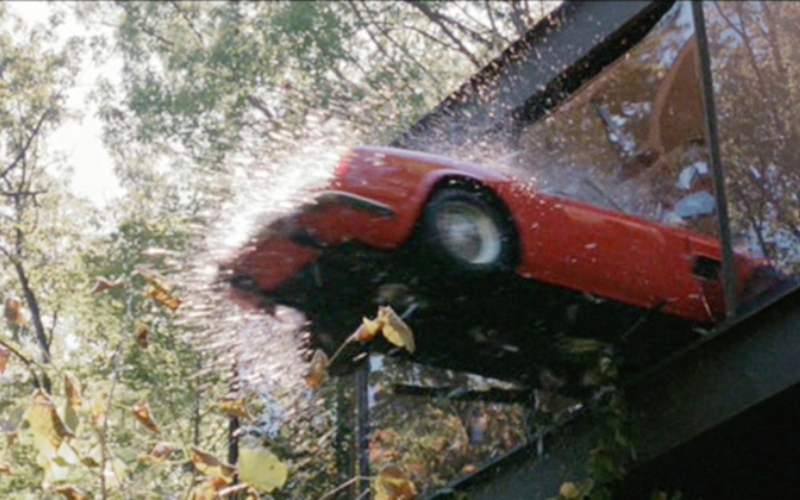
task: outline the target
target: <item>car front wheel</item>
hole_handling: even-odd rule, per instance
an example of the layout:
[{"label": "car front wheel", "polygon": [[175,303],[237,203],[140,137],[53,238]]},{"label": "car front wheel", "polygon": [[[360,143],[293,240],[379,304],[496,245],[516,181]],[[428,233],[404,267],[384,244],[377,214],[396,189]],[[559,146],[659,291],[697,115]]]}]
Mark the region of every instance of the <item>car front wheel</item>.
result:
[{"label": "car front wheel", "polygon": [[514,265],[515,240],[512,222],[496,199],[484,191],[448,188],[436,191],[431,197],[422,214],[421,225],[423,244],[438,260],[459,270],[474,271],[494,271],[510,267]]}]

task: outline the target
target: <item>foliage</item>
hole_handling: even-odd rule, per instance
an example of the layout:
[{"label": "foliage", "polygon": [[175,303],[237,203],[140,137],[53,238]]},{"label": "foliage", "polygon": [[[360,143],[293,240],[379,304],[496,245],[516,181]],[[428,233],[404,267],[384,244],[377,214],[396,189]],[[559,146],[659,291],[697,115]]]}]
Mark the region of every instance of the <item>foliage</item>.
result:
[{"label": "foliage", "polygon": [[797,254],[800,216],[796,194],[800,181],[794,163],[800,143],[800,131],[792,111],[800,100],[797,65],[800,54],[795,43],[800,12],[797,5],[754,2],[727,3],[713,1],[705,7],[718,115],[721,156],[725,167],[734,236],[751,248],[755,248],[786,271],[796,272],[800,258]]},{"label": "foliage", "polygon": [[[0,350],[0,425],[9,443],[0,462],[0,492],[23,498],[161,498],[180,495],[206,499],[220,492],[259,495],[251,487],[277,498],[318,498],[341,483],[340,471],[335,471],[334,428],[345,418],[332,404],[340,388],[321,382],[315,392],[304,389],[293,342],[275,345],[293,367],[270,372],[248,360],[270,356],[248,337],[259,322],[239,315],[221,300],[218,284],[207,278],[207,234],[232,191],[231,175],[239,164],[249,168],[294,151],[310,129],[349,128],[369,142],[388,142],[529,26],[538,13],[526,2],[144,2],[82,3],[72,6],[85,22],[114,25],[114,40],[93,34],[64,41],[55,36],[69,15],[64,5],[52,5],[53,16],[38,27],[27,27],[0,6],[0,246],[4,265],[0,271],[6,315]],[[125,196],[101,210],[67,191],[68,164],[47,154],[46,138],[75,114],[66,99],[89,52],[98,60],[115,55],[123,60],[121,75],[98,82],[94,91]],[[438,484],[498,450],[496,445],[467,443],[468,458],[457,456],[465,448],[447,442],[467,436],[470,418],[513,419],[497,408],[485,406],[473,414],[470,408],[437,401],[426,405],[418,421],[393,422],[399,461],[420,484]],[[396,345],[414,351],[413,337],[397,314],[383,309],[371,327]],[[387,496],[415,490],[388,466],[378,485]],[[222,458],[228,448],[231,418],[238,420],[239,460]],[[413,428],[438,414],[448,422],[447,428]],[[442,472],[431,472],[435,453],[452,453]],[[398,419],[414,413],[396,401]],[[413,443],[414,432],[431,435]],[[426,470],[413,469],[413,463],[426,463]],[[226,332],[206,336],[210,328]],[[506,450],[520,435],[503,443]]]},{"label": "foliage", "polygon": [[303,128],[335,117],[365,135],[368,141],[384,142],[401,132],[507,44],[545,10],[524,2],[490,2],[484,3],[346,1],[342,2],[270,2],[252,3],[166,2],[130,2],[81,6],[84,17],[93,22],[98,19],[116,26],[116,50],[125,60],[120,90],[116,90],[106,82],[101,93],[110,144],[121,150],[131,141],[172,146],[179,144],[203,165],[217,167],[222,154],[241,151],[242,145],[254,138],[261,152],[287,147],[286,137],[297,139]]}]

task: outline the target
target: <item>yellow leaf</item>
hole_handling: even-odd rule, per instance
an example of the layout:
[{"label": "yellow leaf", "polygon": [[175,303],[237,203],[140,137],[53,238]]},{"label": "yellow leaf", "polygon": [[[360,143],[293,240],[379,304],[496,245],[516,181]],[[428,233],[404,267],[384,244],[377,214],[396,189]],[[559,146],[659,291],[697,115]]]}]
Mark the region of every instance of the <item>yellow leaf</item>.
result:
[{"label": "yellow leaf", "polygon": [[577,486],[572,482],[564,482],[560,487],[558,495],[566,499],[576,499],[581,496],[581,492]]},{"label": "yellow leaf", "polygon": [[65,390],[69,405],[76,409],[80,408],[82,405],[82,386],[79,380],[72,374],[68,372],[64,374]]},{"label": "yellow leaf", "polygon": [[99,443],[89,450],[89,452],[84,455],[82,459],[82,463],[90,467],[99,467],[103,460],[103,454],[102,447]]},{"label": "yellow leaf", "polygon": [[149,345],[149,329],[145,326],[139,325],[136,330],[135,338],[137,345],[143,349],[147,349]]},{"label": "yellow leaf", "polygon": [[362,319],[362,323],[352,336],[352,340],[363,343],[373,340],[381,330],[382,324],[378,321],[364,317]]},{"label": "yellow leaf", "polygon": [[137,420],[148,429],[156,434],[160,435],[161,431],[159,427],[153,419],[149,406],[145,401],[139,401],[132,407],[132,411]]},{"label": "yellow leaf", "polygon": [[74,436],[62,421],[56,410],[55,406],[50,397],[43,389],[37,389],[33,394],[32,401],[25,413],[25,418],[29,423],[37,448],[48,458],[55,456],[63,440]]},{"label": "yellow leaf", "polygon": [[13,445],[18,437],[18,432],[15,430],[11,430],[13,431],[9,431],[5,432],[6,440],[6,449],[10,449]]},{"label": "yellow leaf", "polygon": [[403,347],[411,353],[415,351],[415,344],[413,334],[411,330],[408,326],[396,313],[390,306],[380,306],[378,312],[377,321],[382,324],[382,334],[389,342],[398,347]]},{"label": "yellow leaf", "polygon": [[104,389],[97,392],[91,400],[90,411],[90,416],[92,424],[99,424],[101,420],[104,416],[107,408],[109,395],[108,391]]},{"label": "yellow leaf", "polygon": [[242,418],[252,422],[256,420],[249,412],[246,407],[244,399],[231,396],[225,396],[220,399],[218,405],[219,409],[231,417]]},{"label": "yellow leaf", "polygon": [[179,307],[181,303],[180,299],[168,293],[161,289],[157,288],[152,288],[148,290],[147,295],[154,299],[158,303],[174,311]]},{"label": "yellow leaf", "polygon": [[142,268],[138,268],[136,272],[147,280],[152,285],[157,289],[167,294],[170,294],[174,288],[174,285],[167,280],[162,276],[154,271]]},{"label": "yellow leaf", "polygon": [[62,485],[53,488],[53,492],[63,495],[67,500],[84,500],[88,497],[79,489],[72,485]]},{"label": "yellow leaf", "polygon": [[288,467],[275,455],[270,451],[264,448],[256,449],[241,449],[239,453],[238,467],[241,481],[263,492],[269,493],[276,489],[280,489],[285,485],[288,475]]},{"label": "yellow leaf", "polygon": [[[50,484],[64,482],[69,478],[72,467],[58,451],[49,455],[47,452],[41,451],[36,455],[36,463],[43,471],[42,485],[46,487]],[[66,444],[63,441],[60,448]]]},{"label": "yellow leaf", "polygon": [[157,258],[166,257],[170,256],[175,257],[180,255],[180,253],[175,251],[158,247],[150,247],[142,251],[142,255],[146,257],[155,259]]},{"label": "yellow leaf", "polygon": [[15,297],[6,297],[4,301],[4,317],[10,322],[22,327],[25,323],[25,320],[21,310],[21,301]]},{"label": "yellow leaf", "polygon": [[310,364],[303,377],[310,388],[315,389],[319,388],[322,384],[327,376],[327,370],[329,365],[329,361],[327,355],[322,350],[318,349],[314,351]]},{"label": "yellow leaf", "polygon": [[0,346],[0,374],[4,374],[6,370],[8,362],[12,354],[11,350],[3,346]]},{"label": "yellow leaf", "polygon": [[229,484],[233,481],[236,471],[235,467],[221,462],[214,456],[209,453],[203,451],[196,447],[192,447],[189,454],[192,462],[199,472],[212,477],[222,479],[225,483]]},{"label": "yellow leaf", "polygon": [[194,486],[191,491],[189,500],[217,500],[218,496],[217,494],[228,484],[222,479],[217,477],[210,477]]},{"label": "yellow leaf", "polygon": [[94,286],[90,293],[92,295],[96,295],[105,292],[105,291],[115,289],[121,286],[125,281],[121,278],[112,281],[107,278],[103,277],[97,277]]},{"label": "yellow leaf", "polygon": [[64,419],[65,423],[71,430],[75,431],[79,424],[78,411],[82,405],[82,390],[81,385],[77,378],[73,375],[69,373],[64,373],[65,391],[67,398],[67,404],[64,411]]},{"label": "yellow leaf", "polygon": [[153,465],[162,465],[172,454],[176,448],[170,443],[162,441],[156,444],[152,451],[148,454],[142,454],[138,456],[138,460],[141,462]]},{"label": "yellow leaf", "polygon": [[374,500],[411,500],[417,495],[417,490],[414,484],[403,472],[400,468],[393,464],[389,464],[383,468],[375,479],[373,485],[375,492]]},{"label": "yellow leaf", "polygon": [[117,457],[112,457],[107,460],[103,473],[106,487],[110,489],[115,489],[123,487],[127,469],[126,463]]}]

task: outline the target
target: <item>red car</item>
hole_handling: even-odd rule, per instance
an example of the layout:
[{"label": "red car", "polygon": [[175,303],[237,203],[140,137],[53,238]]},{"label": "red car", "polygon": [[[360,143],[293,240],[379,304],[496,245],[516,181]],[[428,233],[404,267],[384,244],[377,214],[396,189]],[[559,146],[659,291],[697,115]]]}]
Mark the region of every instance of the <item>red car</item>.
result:
[{"label": "red car", "polygon": [[[510,271],[525,279],[648,310],[653,310],[701,324],[713,323],[726,317],[720,277],[721,250],[717,239],[536,190],[536,185],[479,166],[434,155],[389,148],[357,147],[343,156],[329,185],[316,193],[316,202],[270,225],[254,243],[244,249],[227,267],[239,300],[261,304],[263,296],[280,298],[282,290],[302,271],[308,269],[323,255],[346,243],[356,243],[368,248],[392,251],[411,247],[419,259],[464,276]],[[736,255],[736,288],[741,296],[752,295],[764,283],[757,283],[766,264],[759,259]]]}]

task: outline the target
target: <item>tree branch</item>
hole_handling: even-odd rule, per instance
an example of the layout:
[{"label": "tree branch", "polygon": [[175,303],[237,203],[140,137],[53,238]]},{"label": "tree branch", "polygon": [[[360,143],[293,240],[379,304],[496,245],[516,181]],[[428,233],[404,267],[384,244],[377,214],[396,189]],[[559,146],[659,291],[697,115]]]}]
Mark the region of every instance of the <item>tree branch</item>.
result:
[{"label": "tree branch", "polygon": [[444,33],[456,46],[457,50],[470,60],[476,67],[480,68],[482,65],[472,53],[462,44],[460,40],[447,26],[443,21],[440,14],[431,10],[425,3],[418,0],[403,0],[418,10],[432,22],[441,28]]},{"label": "tree branch", "polygon": [[205,47],[204,39],[202,35],[199,31],[195,26],[189,17],[186,13],[179,5],[175,0],[170,1],[170,3],[173,7],[180,15],[186,23],[197,39],[201,46]]},{"label": "tree branch", "polygon": [[49,191],[45,190],[35,191],[26,191],[22,191],[12,192],[0,191],[0,196],[12,197],[14,198],[24,196],[34,196],[41,194],[45,194]]},{"label": "tree branch", "polygon": [[740,26],[738,26],[728,17],[720,6],[718,2],[713,2],[718,13],[728,26],[742,38],[744,47],[748,57],[748,61],[758,81],[761,93],[768,105],[772,108],[770,113],[773,123],[780,134],[786,133],[778,118],[780,115],[766,83],[758,64],[752,45],[752,40],[748,33],[744,24],[744,17],[741,8],[741,4],[736,4],[739,9],[739,16]]},{"label": "tree branch", "polygon": [[[477,31],[467,26],[456,19],[440,13],[441,20],[448,22],[471,39],[476,42],[491,50],[494,46],[490,40]],[[454,4],[464,13],[464,15],[477,22],[480,24],[474,17],[469,14],[461,3]],[[493,33],[502,37],[499,32],[493,29]]]},{"label": "tree branch", "polygon": [[42,114],[22,147],[10,165],[4,169],[2,173],[0,173],[0,178],[4,178],[8,175],[10,171],[17,167],[20,162],[24,159],[33,142],[38,136],[47,116],[51,113],[51,108],[47,108]]},{"label": "tree branch", "polygon": [[246,99],[248,103],[259,111],[267,118],[271,120],[274,119],[274,115],[266,106],[261,100],[256,97],[251,95],[247,95]]},{"label": "tree branch", "polygon": [[512,11],[510,16],[511,20],[515,27],[517,31],[519,36],[524,36],[527,31],[528,31],[528,27],[524,20],[525,14],[528,13],[527,9],[520,8],[520,3],[518,0],[514,0],[510,3]]},{"label": "tree branch", "polygon": [[8,350],[18,358],[25,364],[34,380],[36,388],[40,388],[42,387],[39,379],[33,367],[36,363],[30,359],[13,346],[8,343],[4,340],[0,338],[0,346],[2,346]]},{"label": "tree branch", "polygon": [[41,314],[38,302],[30,284],[24,268],[20,262],[15,261],[14,266],[24,294],[29,309],[31,313],[31,318],[34,324],[34,328],[37,341],[43,354],[44,362],[49,364],[51,360],[49,346],[43,323],[41,318]]},{"label": "tree branch", "polygon": [[[171,48],[175,45],[173,42],[165,38],[154,31],[144,24],[141,19],[138,19],[137,25],[140,30],[147,35],[159,41],[163,44]],[[120,0],[113,2],[124,11],[123,12],[128,16],[132,16],[131,12],[127,9],[133,4]]]},{"label": "tree branch", "polygon": [[[389,31],[379,23],[372,23],[389,42],[391,44],[399,49],[415,65],[431,78],[435,82],[436,80],[425,65],[420,62],[410,54],[406,47],[403,46],[391,37]],[[367,22],[358,10],[355,3],[351,0],[348,4],[357,17],[358,20],[363,24],[368,35],[375,45],[377,49],[387,57],[391,59],[391,57],[375,37],[370,29]],[[375,17],[374,13],[367,9],[367,13],[372,17]],[[420,34],[431,37],[428,33],[423,33]]]}]

